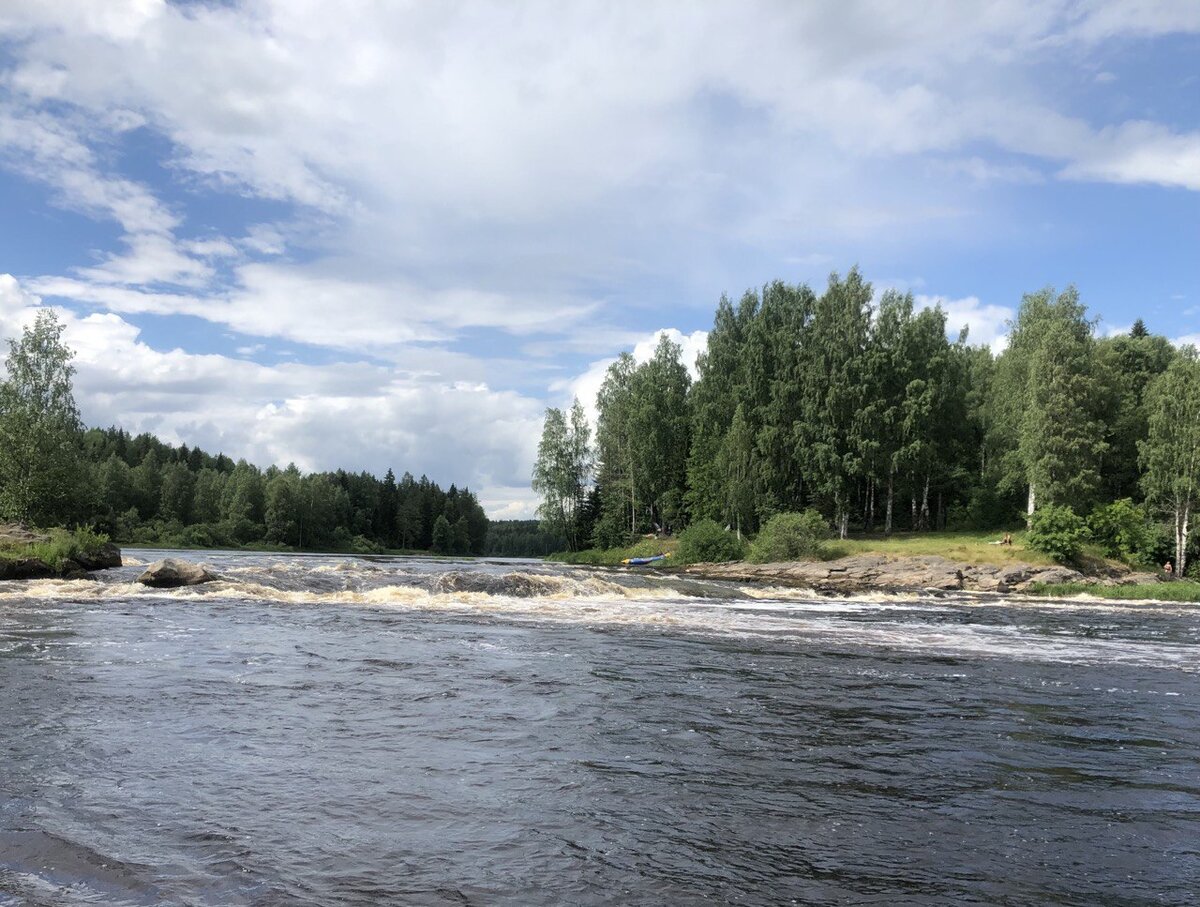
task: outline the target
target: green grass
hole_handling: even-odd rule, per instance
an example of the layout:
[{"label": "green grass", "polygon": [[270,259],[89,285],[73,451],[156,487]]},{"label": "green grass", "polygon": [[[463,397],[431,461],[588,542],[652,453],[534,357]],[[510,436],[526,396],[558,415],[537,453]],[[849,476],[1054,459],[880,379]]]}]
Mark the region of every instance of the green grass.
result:
[{"label": "green grass", "polygon": [[47,530],[48,540],[24,544],[0,544],[0,559],[9,560],[19,560],[33,558],[40,560],[55,570],[60,570],[66,561],[75,559],[81,554],[95,553],[109,538],[86,527],[71,531],[59,528]]},{"label": "green grass", "polygon": [[[634,557],[645,557],[663,553],[674,553],[679,543],[673,537],[663,539],[641,539],[633,545],[624,548],[608,549],[588,549],[576,552],[561,552],[548,556],[547,560],[570,564],[596,566],[619,566],[624,559]],[[665,563],[670,564],[670,559]]]},{"label": "green grass", "polygon": [[[1052,557],[1025,547],[1025,531],[1012,532],[1013,546],[995,545],[1006,533],[994,530],[905,533],[854,536],[845,540],[832,539],[822,543],[821,560],[833,560],[847,556],[878,555],[893,557],[920,556],[940,556],[955,562],[984,565],[1004,565],[1022,563],[1038,566],[1050,566],[1055,563]],[[550,555],[547,559],[563,563],[602,566],[616,566],[625,558],[651,555],[676,549],[678,542],[674,538],[662,539],[642,539],[630,547],[604,550],[594,549]],[[1096,546],[1086,546],[1078,565],[1088,572],[1087,568],[1110,562]],[[673,566],[673,558],[661,566]]]},{"label": "green grass", "polygon": [[1082,595],[1087,595],[1107,599],[1131,601],[1141,601],[1150,600],[1180,602],[1200,602],[1200,583],[1188,580],[1180,580],[1149,585],[1129,586],[1103,586],[1086,583],[1052,584],[1035,584],[1029,589],[1030,594],[1047,597],[1066,598]]}]

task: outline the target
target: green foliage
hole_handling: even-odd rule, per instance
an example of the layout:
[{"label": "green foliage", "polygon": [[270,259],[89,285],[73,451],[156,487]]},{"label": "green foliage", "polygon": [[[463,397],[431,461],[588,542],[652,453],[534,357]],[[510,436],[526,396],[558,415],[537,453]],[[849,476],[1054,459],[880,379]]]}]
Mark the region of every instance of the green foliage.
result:
[{"label": "green foliage", "polygon": [[551,556],[549,560],[577,565],[596,566],[619,566],[626,558],[646,557],[664,553],[672,553],[668,563],[675,562],[678,544],[677,540],[669,538],[644,538],[628,546],[604,549],[592,548],[574,552],[559,552]]},{"label": "green foliage", "polygon": [[544,531],[564,536],[570,550],[577,550],[585,538],[581,523],[587,501],[587,487],[594,467],[590,426],[580,402],[576,399],[568,415],[556,408],[547,408],[532,479],[532,489],[542,497],[538,510]]},{"label": "green foliage", "polygon": [[592,541],[611,545],[623,531],[629,536],[648,528],[669,532],[684,516],[686,473],[691,430],[689,391],[691,383],[680,345],[661,335],[651,360],[638,364],[630,353],[623,353],[609,368],[597,398],[599,414],[597,434],[599,510]]},{"label": "green foliage", "polygon": [[1088,523],[1092,538],[1099,543],[1107,556],[1120,558],[1131,563],[1149,563],[1155,547],[1155,533],[1143,507],[1134,504],[1132,500],[1125,498],[1106,505],[1098,505],[1089,516]]},{"label": "green foliage", "polygon": [[1106,599],[1138,601],[1200,602],[1200,582],[1184,580],[1179,581],[1142,585],[1120,586],[1105,586],[1087,583],[1051,584],[1035,584],[1027,591],[1034,595],[1057,598],[1067,598],[1083,595]]},{"label": "green foliage", "polygon": [[693,522],[679,535],[679,546],[677,550],[677,562],[682,563],[721,562],[742,560],[745,555],[745,545],[737,536],[721,527],[717,522],[707,518]]},{"label": "green foliage", "polygon": [[446,555],[453,553],[454,545],[453,530],[448,520],[444,514],[440,514],[435,520],[432,533],[432,539],[430,549],[433,553]]},{"label": "green foliage", "polygon": [[754,563],[769,563],[818,558],[822,555],[822,542],[829,537],[829,527],[823,516],[815,510],[809,509],[799,513],[794,512],[777,514],[767,521],[751,545],[750,558]]},{"label": "green foliage", "polygon": [[1149,505],[1172,520],[1175,539],[1175,569],[1179,575],[1185,574],[1190,544],[1192,512],[1200,501],[1200,357],[1194,347],[1186,347],[1175,358],[1165,372],[1156,378],[1146,390],[1147,437],[1139,446],[1142,486]]},{"label": "green foliage", "polygon": [[0,548],[0,558],[6,559],[19,558],[35,558],[44,562],[55,570],[61,570],[68,561],[75,561],[85,555],[94,554],[109,541],[108,537],[87,527],[81,527],[73,532],[62,529],[54,529],[47,532],[48,539],[27,544]]},{"label": "green foliage", "polygon": [[1051,504],[1041,508],[1034,514],[1025,542],[1030,548],[1048,555],[1062,563],[1071,562],[1081,553],[1084,544],[1091,538],[1086,522],[1069,507]]},{"label": "green foliage", "polygon": [[40,309],[33,324],[25,328],[20,338],[9,341],[5,380],[0,383],[0,518],[48,525],[83,516],[83,474],[79,451],[80,420],[73,395],[73,354],[62,340],[63,326],[51,309]]}]

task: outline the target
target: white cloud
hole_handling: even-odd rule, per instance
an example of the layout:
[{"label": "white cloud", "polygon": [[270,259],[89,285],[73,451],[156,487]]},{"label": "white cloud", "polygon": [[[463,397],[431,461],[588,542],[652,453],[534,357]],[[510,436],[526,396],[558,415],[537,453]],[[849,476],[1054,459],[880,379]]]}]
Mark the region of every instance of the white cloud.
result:
[{"label": "white cloud", "polygon": [[932,308],[938,304],[947,313],[947,332],[953,339],[964,327],[968,329],[968,343],[989,346],[997,354],[1007,346],[1008,323],[1015,318],[1016,312],[1010,307],[983,303],[974,296],[957,299],[936,295],[916,295],[913,300],[918,308]]},{"label": "white cloud", "polygon": [[[541,426],[541,403],[511,391],[492,390],[486,383],[416,379],[399,370],[353,361],[322,365],[285,364],[272,367],[219,355],[155,350],[141,340],[139,329],[115,313],[97,313],[82,317],[60,309],[66,341],[76,353],[76,394],[86,423],[96,425],[118,424],[132,432],[149,431],[172,443],[184,442],[263,464],[295,462],[305,469],[369,469],[380,475],[389,467],[426,474],[443,483],[467,484],[481,492],[489,507],[506,514],[528,515],[529,496],[516,493],[527,480]],[[30,320],[40,301],[9,275],[0,275],[0,336],[11,336]]]},{"label": "white cloud", "polygon": [[[647,314],[679,300],[657,323],[685,324],[698,303],[746,280],[728,260],[749,249],[801,268],[828,268],[846,248],[926,231],[985,231],[980,186],[1060,178],[1200,189],[1200,134],[1176,123],[1130,120],[1080,108],[1042,87],[1048,65],[1105,64],[1104,43],[1200,29],[1200,6],[1168,0],[1001,0],[984,5],[949,2],[708,3],[686,7],[601,0],[539,6],[476,2],[432,4],[258,0],[242,4],[176,4],[153,0],[10,0],[0,6],[0,164],[50,187],[58,204],[119,226],[121,239],[95,256],[28,281],[26,288],[95,313],[71,323],[81,343],[109,342],[130,361],[87,373],[98,382],[92,411],[298,458],[313,458],[338,435],[444,456],[448,443],[430,422],[421,435],[389,435],[382,422],[458,412],[469,426],[478,407],[536,411],[535,400],[494,389],[566,374],[547,392],[593,399],[612,351],[632,343],[645,356]],[[323,348],[326,358],[388,361],[392,371],[368,364],[262,366],[245,360],[149,350],[126,319],[144,314],[195,316],[243,335]],[[928,295],[921,304],[944,303],[953,329],[970,323],[972,341],[1001,348],[1008,307]],[[243,224],[191,223],[190,202],[217,192],[249,198]],[[171,187],[129,176],[128,147],[138,133],[170,148],[149,171]],[[488,467],[500,507],[524,506],[512,468]],[[26,290],[0,287],[0,313],[28,309]],[[363,381],[372,402],[353,406],[345,376]],[[530,453],[528,438],[497,433],[513,457]],[[691,355],[705,333],[679,334]],[[252,410],[236,402],[244,382]],[[480,465],[510,456],[483,452]]]}]

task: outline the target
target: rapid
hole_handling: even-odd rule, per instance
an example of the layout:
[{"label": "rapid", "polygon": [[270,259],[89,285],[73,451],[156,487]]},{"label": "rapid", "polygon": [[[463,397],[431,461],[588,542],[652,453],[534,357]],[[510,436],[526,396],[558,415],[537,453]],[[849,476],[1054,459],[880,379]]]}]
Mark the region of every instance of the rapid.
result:
[{"label": "rapid", "polygon": [[[1187,904],[1200,888],[1200,608],[1189,605],[1006,598],[967,594],[822,597],[805,590],[751,587],[644,572],[574,568],[535,562],[188,552],[220,573],[220,581],[170,592],[137,586],[133,564],[87,580],[0,583],[0,905],[742,904]],[[133,550],[126,558],[146,562],[164,554]]]}]

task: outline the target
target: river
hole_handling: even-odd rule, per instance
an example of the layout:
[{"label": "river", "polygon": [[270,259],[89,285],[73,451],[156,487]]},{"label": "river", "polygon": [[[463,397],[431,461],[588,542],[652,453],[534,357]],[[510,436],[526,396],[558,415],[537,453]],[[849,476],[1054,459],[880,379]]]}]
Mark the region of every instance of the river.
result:
[{"label": "river", "polygon": [[[1187,904],[1200,888],[1200,609],[1191,606],[1009,600],[963,595],[829,599],[810,593],[521,562],[191,553],[220,572],[222,581],[188,590],[154,591],[133,584],[137,566],[107,571],[96,581],[0,583],[0,905],[751,904]],[[145,562],[161,553],[126,551]]]}]

